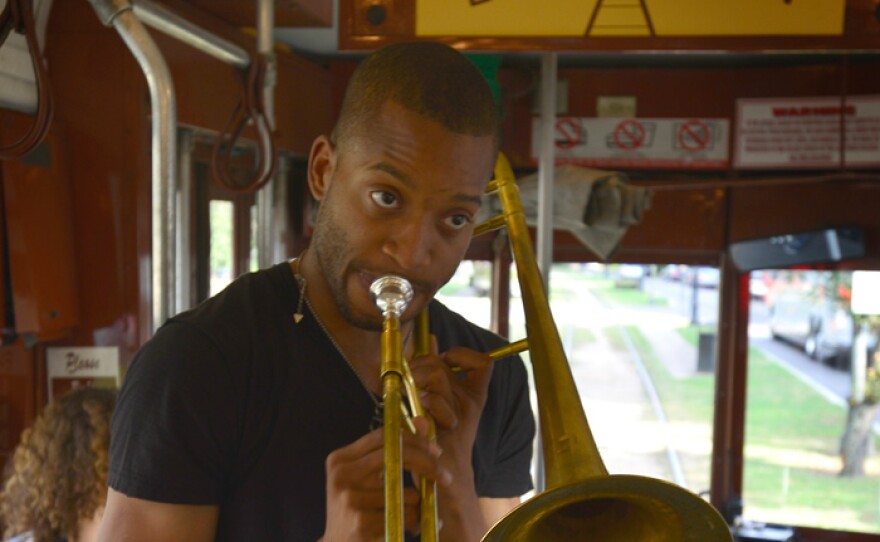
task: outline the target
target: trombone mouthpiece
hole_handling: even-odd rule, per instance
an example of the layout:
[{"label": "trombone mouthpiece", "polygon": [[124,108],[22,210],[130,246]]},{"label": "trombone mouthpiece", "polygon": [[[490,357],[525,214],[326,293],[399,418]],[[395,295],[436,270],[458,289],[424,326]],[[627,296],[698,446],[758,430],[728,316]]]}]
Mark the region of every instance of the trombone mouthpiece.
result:
[{"label": "trombone mouthpiece", "polygon": [[370,286],[370,290],[379,311],[385,316],[390,314],[399,318],[405,310],[413,295],[413,290],[410,282],[403,278],[393,275],[385,275],[375,280]]}]

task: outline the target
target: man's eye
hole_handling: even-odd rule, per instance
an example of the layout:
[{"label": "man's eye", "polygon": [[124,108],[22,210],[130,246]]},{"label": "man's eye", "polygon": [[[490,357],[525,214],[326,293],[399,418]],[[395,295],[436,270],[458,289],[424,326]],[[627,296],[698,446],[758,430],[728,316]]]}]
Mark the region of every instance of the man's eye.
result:
[{"label": "man's eye", "polygon": [[387,191],[378,190],[370,193],[370,196],[374,202],[378,205],[383,208],[394,208],[397,204],[398,200],[397,196]]},{"label": "man's eye", "polygon": [[447,218],[446,221],[449,226],[455,229],[461,229],[467,226],[471,221],[470,217],[461,214],[459,215],[454,215]]}]

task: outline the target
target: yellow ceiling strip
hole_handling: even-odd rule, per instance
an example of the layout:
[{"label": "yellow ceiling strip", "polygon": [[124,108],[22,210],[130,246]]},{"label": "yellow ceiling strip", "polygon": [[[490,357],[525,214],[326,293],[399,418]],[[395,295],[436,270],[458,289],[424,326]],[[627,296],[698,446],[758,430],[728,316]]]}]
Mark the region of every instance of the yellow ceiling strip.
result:
[{"label": "yellow ceiling strip", "polygon": [[531,37],[561,37],[584,36],[588,30],[591,36],[616,35],[647,35],[651,24],[657,37],[689,36],[694,37],[731,36],[748,36],[839,35],[843,34],[845,0],[698,0],[522,0],[416,0],[416,36],[467,36],[490,37],[516,36]]}]

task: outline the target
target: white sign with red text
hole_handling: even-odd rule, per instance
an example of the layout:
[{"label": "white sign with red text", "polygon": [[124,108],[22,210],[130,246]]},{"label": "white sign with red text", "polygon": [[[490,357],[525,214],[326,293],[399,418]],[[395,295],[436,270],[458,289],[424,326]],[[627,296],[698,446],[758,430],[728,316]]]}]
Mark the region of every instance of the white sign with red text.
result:
[{"label": "white sign with red text", "polygon": [[105,387],[118,387],[120,378],[119,361],[119,347],[51,347],[46,350],[48,387],[49,397],[56,397],[73,388],[88,386]]},{"label": "white sign with red text", "polygon": [[[608,118],[558,117],[554,127],[556,164],[566,163],[586,166],[612,168],[690,169],[723,169],[729,165],[729,120],[716,118]],[[535,117],[533,124],[532,157],[537,163],[536,149],[540,148],[538,140],[540,136],[540,118]]]},{"label": "white sign with red text", "polygon": [[[741,99],[737,101],[737,114],[734,159],[734,167],[743,169],[788,168],[820,169],[845,167],[880,167],[880,95],[867,96],[851,96],[843,100],[837,97],[756,99]],[[840,152],[842,139],[845,139],[844,154]]]}]

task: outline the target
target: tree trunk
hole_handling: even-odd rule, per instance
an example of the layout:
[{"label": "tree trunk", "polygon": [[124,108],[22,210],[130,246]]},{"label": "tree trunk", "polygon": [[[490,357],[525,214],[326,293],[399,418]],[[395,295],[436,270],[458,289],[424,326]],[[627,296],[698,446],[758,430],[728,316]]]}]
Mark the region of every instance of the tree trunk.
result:
[{"label": "tree trunk", "polygon": [[851,404],[848,413],[845,431],[841,440],[841,453],[843,465],[840,475],[844,477],[858,478],[864,475],[864,464],[871,450],[872,440],[872,431],[873,423],[880,408],[880,403],[862,402],[856,404]]}]

